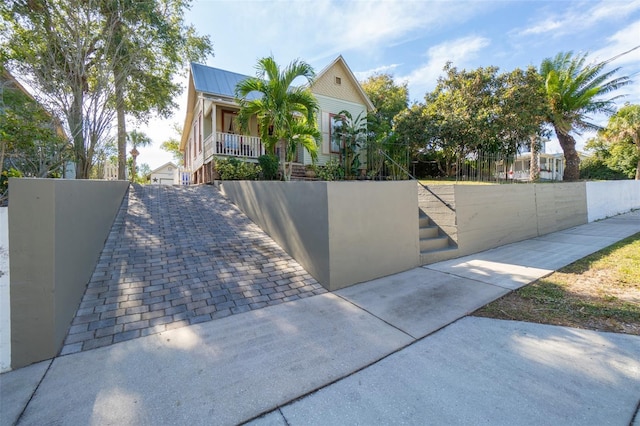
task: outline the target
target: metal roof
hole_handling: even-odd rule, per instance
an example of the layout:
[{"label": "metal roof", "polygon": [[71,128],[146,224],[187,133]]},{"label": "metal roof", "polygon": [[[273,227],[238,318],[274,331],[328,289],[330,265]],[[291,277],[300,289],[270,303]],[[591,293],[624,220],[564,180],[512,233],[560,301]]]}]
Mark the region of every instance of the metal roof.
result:
[{"label": "metal roof", "polygon": [[[191,67],[195,90],[199,92],[231,98],[235,98],[235,88],[238,83],[250,77],[245,75],[232,72],[196,63],[191,63]],[[246,98],[250,100],[260,97],[257,93],[252,92]]]}]

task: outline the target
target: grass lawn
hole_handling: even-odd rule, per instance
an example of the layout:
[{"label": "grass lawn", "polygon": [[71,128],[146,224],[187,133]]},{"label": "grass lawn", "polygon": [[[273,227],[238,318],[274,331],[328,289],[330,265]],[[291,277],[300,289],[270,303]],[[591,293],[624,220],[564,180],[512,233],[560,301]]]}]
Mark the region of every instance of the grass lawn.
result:
[{"label": "grass lawn", "polygon": [[494,182],[472,181],[461,181],[451,180],[441,179],[443,180],[435,179],[420,179],[419,182],[425,185],[453,185],[451,184],[460,185],[496,185],[500,183]]},{"label": "grass lawn", "polygon": [[513,292],[475,312],[474,316],[516,320],[630,334],[640,335],[640,233],[630,237],[565,267],[549,276]]}]

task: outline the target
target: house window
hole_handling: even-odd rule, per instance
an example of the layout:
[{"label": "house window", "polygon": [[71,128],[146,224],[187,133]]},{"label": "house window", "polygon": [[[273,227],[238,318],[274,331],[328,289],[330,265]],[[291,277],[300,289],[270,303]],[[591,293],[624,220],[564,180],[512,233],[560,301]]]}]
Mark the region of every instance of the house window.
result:
[{"label": "house window", "polygon": [[342,142],[340,138],[339,133],[343,124],[341,120],[342,116],[335,114],[329,114],[330,124],[330,153],[341,153]]},{"label": "house window", "polygon": [[225,133],[233,134],[240,133],[238,130],[238,126],[236,121],[237,117],[236,112],[224,110],[223,113],[223,129]]},{"label": "house window", "polygon": [[335,84],[337,85],[341,85],[341,77],[335,76]]}]

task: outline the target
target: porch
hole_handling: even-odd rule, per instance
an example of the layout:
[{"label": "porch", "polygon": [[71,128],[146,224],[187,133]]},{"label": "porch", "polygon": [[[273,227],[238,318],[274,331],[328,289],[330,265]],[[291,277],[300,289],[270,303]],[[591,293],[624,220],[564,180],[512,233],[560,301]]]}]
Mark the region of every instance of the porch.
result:
[{"label": "porch", "polygon": [[220,132],[215,132],[205,138],[204,145],[203,162],[208,163],[215,156],[239,157],[256,159],[266,153],[260,137],[255,136],[251,136]]}]

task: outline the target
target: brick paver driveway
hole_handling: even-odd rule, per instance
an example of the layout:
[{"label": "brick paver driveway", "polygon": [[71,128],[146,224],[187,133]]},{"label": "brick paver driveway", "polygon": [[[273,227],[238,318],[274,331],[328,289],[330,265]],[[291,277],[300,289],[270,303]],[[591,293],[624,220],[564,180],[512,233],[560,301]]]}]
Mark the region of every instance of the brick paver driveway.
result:
[{"label": "brick paver driveway", "polygon": [[126,195],[66,339],[61,354],[78,352],[187,325],[194,324],[325,292],[324,288],[266,234],[211,186],[178,187],[133,185]]}]

